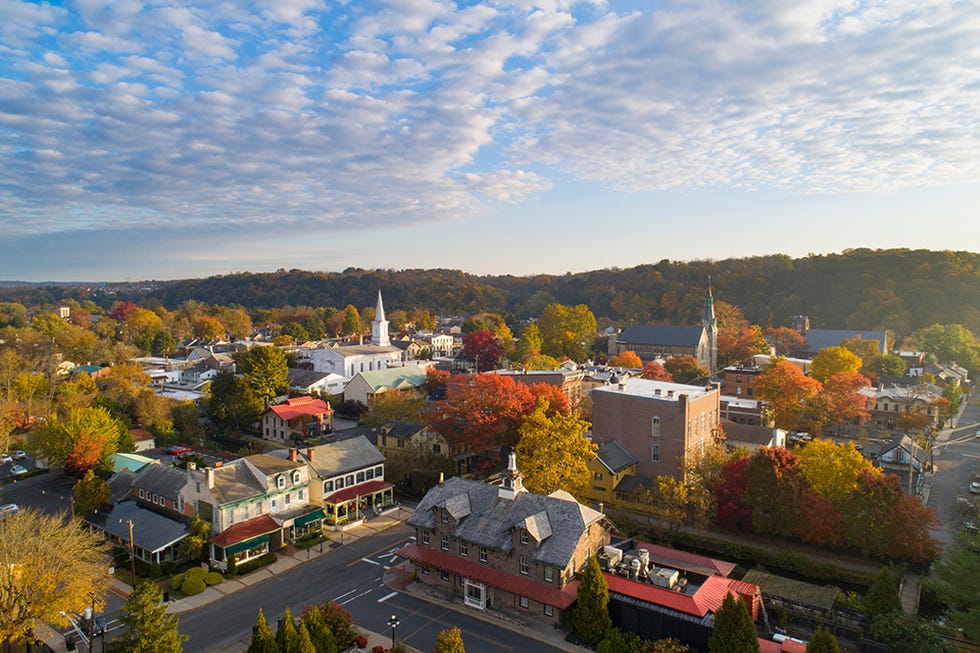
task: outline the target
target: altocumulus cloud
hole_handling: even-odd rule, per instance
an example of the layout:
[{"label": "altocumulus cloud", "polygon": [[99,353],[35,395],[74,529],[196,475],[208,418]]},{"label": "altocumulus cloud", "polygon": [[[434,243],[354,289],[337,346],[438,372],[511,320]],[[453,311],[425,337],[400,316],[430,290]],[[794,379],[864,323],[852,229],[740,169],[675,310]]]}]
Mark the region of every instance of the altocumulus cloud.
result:
[{"label": "altocumulus cloud", "polygon": [[455,3],[447,0],[335,3],[317,0],[282,0],[242,3],[83,0],[61,7],[5,0],[0,5],[0,233],[18,234],[126,228],[276,224],[356,226],[464,218],[496,202],[517,203],[567,181],[584,180],[627,191],[679,188],[784,188],[811,193],[975,182],[980,168],[980,50],[975,47],[980,18],[970,2],[689,2],[637,3],[564,1]]}]

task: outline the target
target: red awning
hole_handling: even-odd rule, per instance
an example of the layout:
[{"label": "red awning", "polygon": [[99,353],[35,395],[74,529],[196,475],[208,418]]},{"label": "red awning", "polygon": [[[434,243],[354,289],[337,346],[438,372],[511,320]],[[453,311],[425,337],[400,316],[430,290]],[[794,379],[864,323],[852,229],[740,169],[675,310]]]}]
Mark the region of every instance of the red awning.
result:
[{"label": "red awning", "polygon": [[323,501],[333,504],[340,504],[355,498],[369,495],[381,490],[393,487],[393,484],[380,480],[374,480],[339,490],[325,497]]},{"label": "red awning", "polygon": [[248,540],[255,537],[280,530],[281,526],[269,515],[263,515],[246,521],[235,524],[210,539],[211,543],[223,548],[236,543]]},{"label": "red awning", "polygon": [[574,580],[561,589],[533,581],[528,578],[507,573],[479,563],[468,560],[412,543],[393,552],[415,563],[445,571],[519,595],[524,596],[541,603],[565,609],[576,600],[579,581]]}]

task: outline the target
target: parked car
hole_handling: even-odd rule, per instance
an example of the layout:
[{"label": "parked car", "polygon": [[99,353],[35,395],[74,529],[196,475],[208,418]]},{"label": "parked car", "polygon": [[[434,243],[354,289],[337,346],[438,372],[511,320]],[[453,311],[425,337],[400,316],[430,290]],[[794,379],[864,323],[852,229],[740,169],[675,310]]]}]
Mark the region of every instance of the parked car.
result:
[{"label": "parked car", "polygon": [[168,449],[168,453],[173,456],[178,456],[193,452],[192,448],[186,446],[180,445],[173,445]]},{"label": "parked car", "polygon": [[11,463],[13,462],[13,458],[10,454],[6,453],[2,453],[4,454],[0,454],[0,464],[4,464]]},{"label": "parked car", "polygon": [[969,490],[971,494],[980,494],[980,482],[975,481],[970,484]]},{"label": "parked car", "polygon": [[22,466],[15,463],[11,468],[11,474],[18,475],[27,474],[29,470]]},{"label": "parked car", "polygon": [[10,453],[14,460],[22,460],[27,457],[27,453],[22,450],[16,450]]},{"label": "parked car", "polygon": [[0,519],[5,519],[8,515],[15,514],[19,512],[19,508],[18,504],[12,503],[0,506]]}]

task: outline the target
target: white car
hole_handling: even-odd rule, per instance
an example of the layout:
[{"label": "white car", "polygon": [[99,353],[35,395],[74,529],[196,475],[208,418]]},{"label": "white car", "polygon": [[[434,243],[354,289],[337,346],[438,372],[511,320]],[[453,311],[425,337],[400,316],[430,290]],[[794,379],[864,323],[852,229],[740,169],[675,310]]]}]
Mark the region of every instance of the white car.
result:
[{"label": "white car", "polygon": [[980,482],[975,481],[970,484],[969,490],[971,494],[980,494]]},{"label": "white car", "polygon": [[13,458],[10,454],[6,453],[2,453],[4,454],[0,454],[0,464],[4,464],[11,463],[13,462]]},{"label": "white car", "polygon": [[22,460],[27,457],[27,453],[22,450],[16,450],[11,452],[10,452],[14,460]]},{"label": "white car", "polygon": [[16,503],[11,503],[0,506],[0,519],[4,519],[9,515],[19,513],[19,507]]}]

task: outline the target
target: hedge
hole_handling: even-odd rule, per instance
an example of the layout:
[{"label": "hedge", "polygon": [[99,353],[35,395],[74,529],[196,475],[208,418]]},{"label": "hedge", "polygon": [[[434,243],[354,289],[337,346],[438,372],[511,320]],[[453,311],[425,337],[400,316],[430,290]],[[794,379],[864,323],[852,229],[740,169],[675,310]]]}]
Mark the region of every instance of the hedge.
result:
[{"label": "hedge", "polygon": [[192,596],[201,593],[207,588],[204,580],[199,578],[189,577],[181,584],[181,592],[187,596]]},{"label": "hedge", "polygon": [[204,581],[206,585],[211,586],[219,584],[223,582],[223,576],[218,572],[208,572],[204,577]]}]

